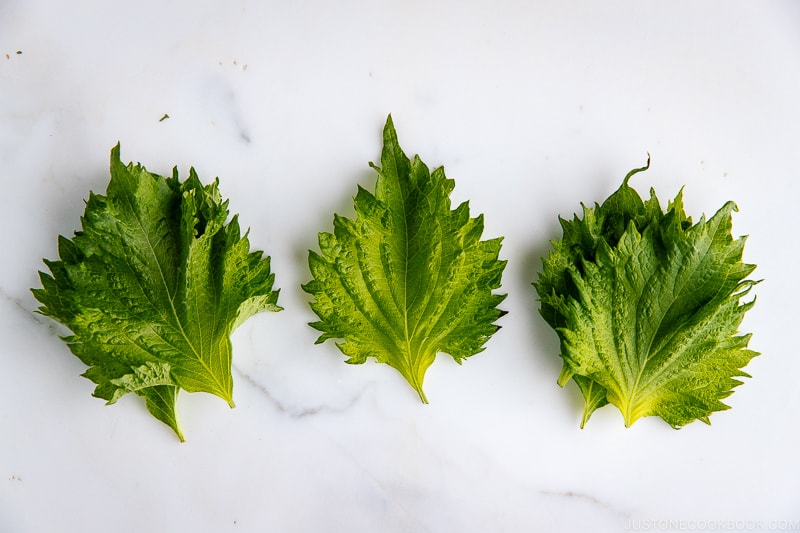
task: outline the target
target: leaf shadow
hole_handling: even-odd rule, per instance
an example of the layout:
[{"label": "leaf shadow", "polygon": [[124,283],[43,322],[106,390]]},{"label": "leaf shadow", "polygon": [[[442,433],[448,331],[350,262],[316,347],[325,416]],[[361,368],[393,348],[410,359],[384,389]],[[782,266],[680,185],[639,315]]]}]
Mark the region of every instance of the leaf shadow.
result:
[{"label": "leaf shadow", "polygon": [[[310,250],[319,251],[318,237],[319,233],[332,232],[334,215],[350,218],[355,218],[354,200],[359,185],[373,193],[378,173],[365,165],[365,168],[352,179],[347,179],[348,183],[340,188],[341,193],[334,197],[329,198],[325,204],[314,207],[310,211],[314,214],[312,227],[316,230],[305,231],[300,238],[295,239],[291,252],[296,271],[302,273],[301,277],[304,284],[311,279],[308,261],[308,255]],[[310,298],[299,285],[293,288],[300,299],[310,302]],[[345,181],[344,177],[341,181]]]},{"label": "leaf shadow", "polygon": [[539,295],[534,285],[537,281],[542,267],[542,260],[552,247],[550,240],[557,238],[555,228],[548,228],[547,234],[551,239],[537,243],[527,248],[522,257],[519,273],[518,285],[526,288],[525,309],[530,327],[527,328],[529,340],[536,348],[534,352],[537,356],[542,353],[547,354],[540,362],[548,372],[554,376],[554,382],[561,368],[559,353],[560,351],[558,338],[555,332],[544,320],[540,314]]},{"label": "leaf shadow", "polygon": [[[568,207],[555,208],[556,214],[550,211],[538,221],[538,238],[523,249],[517,282],[517,286],[526,287],[525,310],[529,323],[527,341],[534,347],[532,357],[537,358],[534,362],[538,368],[548,376],[547,381],[558,387],[556,382],[562,368],[560,343],[558,335],[542,317],[540,313],[539,295],[534,285],[538,280],[543,264],[543,260],[553,248],[552,243],[562,237],[563,233],[558,217],[570,219],[576,214],[580,213],[581,202],[590,206],[594,204],[594,200],[589,201],[585,198],[566,199],[559,198],[558,203],[570,204]],[[569,402],[569,411],[575,413],[579,420],[584,407],[584,398],[573,382],[563,387]],[[601,195],[605,185],[609,180],[599,175],[591,180],[590,194]],[[557,176],[550,179],[549,183],[560,183]]]},{"label": "leaf shadow", "polygon": [[82,219],[85,213],[85,206],[91,194],[105,195],[110,178],[107,166],[103,171],[99,168],[88,173],[88,177],[85,173],[60,176],[50,174],[42,179],[41,187],[49,189],[46,194],[40,194],[36,213],[44,215],[39,217],[41,227],[47,228],[47,237],[24,249],[26,253],[31,252],[31,260],[33,267],[28,270],[27,288],[19,295],[15,290],[13,296],[18,299],[20,307],[33,313],[40,305],[28,289],[41,287],[38,272],[51,273],[44,260],[55,261],[59,259],[58,239],[60,235],[71,240],[82,227]]}]

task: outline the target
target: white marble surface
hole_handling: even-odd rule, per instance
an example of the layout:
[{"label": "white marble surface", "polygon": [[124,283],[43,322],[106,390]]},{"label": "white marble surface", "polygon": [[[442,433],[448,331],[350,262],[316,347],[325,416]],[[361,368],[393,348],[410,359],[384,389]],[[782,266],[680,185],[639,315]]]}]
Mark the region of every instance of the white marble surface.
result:
[{"label": "white marble surface", "polygon": [[[332,532],[609,532],[631,530],[800,530],[800,356],[798,352],[798,142],[800,138],[800,5],[795,2],[553,2],[500,0],[492,2],[352,1],[86,1],[3,0],[0,4],[0,169],[3,260],[0,264],[0,426],[0,532],[183,531]],[[258,315],[234,333],[235,410],[212,396],[181,394],[179,410],[187,440],[183,445],[132,396],[111,407],[90,396],[93,388],[49,321],[32,313],[40,259],[56,257],[56,236],[76,230],[89,190],[105,190],[109,149],[120,140],[123,157],[161,173],[194,166],[206,182],[216,176],[256,247],[271,255],[285,312]],[[576,389],[557,387],[557,339],[538,316],[532,283],[549,240],[558,237],[557,215],[570,216],[582,202],[602,201],[630,169],[642,165],[649,150],[654,164],[633,183],[643,194],[652,185],[664,201],[685,184],[686,209],[696,217],[735,199],[734,233],[750,235],[744,259],[759,264],[758,302],[742,327],[755,333],[750,346],[763,353],[746,368],[753,376],[728,399],[732,409],[675,432],[658,419],[642,419],[628,430],[612,406],[598,411],[584,430],[579,429],[581,405]],[[391,111],[404,149],[455,178],[454,202],[470,199],[473,212],[486,214],[486,237],[504,235],[506,317],[485,351],[459,366],[441,355],[426,376],[427,405],[386,365],[348,366],[333,344],[314,345],[313,316],[299,285],[309,279],[306,257],[319,231],[330,231],[333,211],[351,216],[356,186],[374,187],[368,160],[378,160],[382,123]]]}]

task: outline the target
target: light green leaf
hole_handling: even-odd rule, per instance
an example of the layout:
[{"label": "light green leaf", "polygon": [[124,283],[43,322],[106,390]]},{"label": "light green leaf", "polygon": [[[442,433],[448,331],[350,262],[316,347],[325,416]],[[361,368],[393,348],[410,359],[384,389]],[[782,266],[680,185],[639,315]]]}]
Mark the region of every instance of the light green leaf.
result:
[{"label": "light green leaf", "polygon": [[97,384],[94,395],[112,403],[130,391],[144,397],[149,411],[183,438],[174,409],[178,390],[215,394],[233,406],[230,333],[254,312],[279,310],[268,258],[251,251],[247,237],[241,235],[236,215],[228,222],[228,202],[221,199],[217,181],[204,187],[192,168],[188,180],[180,182],[176,169],[170,179],[148,172],[142,165],[122,164],[118,145],[111,151],[111,177],[105,196],[90,193],[80,230],[70,239],[59,237],[59,261],[45,261],[51,273],[40,272],[41,289],[33,289],[34,296],[44,305],[38,311],[64,324],[73,334],[64,338],[72,352],[89,367],[84,375]]},{"label": "light green leaf", "polygon": [[704,217],[695,225],[683,210],[681,192],[664,213],[653,191],[646,202],[628,185],[629,178],[648,167],[629,172],[620,188],[601,205],[583,209],[583,219],[561,220],[563,238],[555,242],[535,285],[541,300],[541,315],[559,334],[563,367],[558,383],[563,386],[572,378],[585,396],[584,424],[595,410],[610,402],[620,409],[628,426],[643,416],[659,416],[676,429],[696,419],[707,422],[710,413],[729,408],[721,402],[748,375],[741,370],[757,353],[746,348],[751,335],[738,335],[739,324],[755,301],[741,302],[756,282],[746,279],[756,266],[741,262],[745,239],[731,237],[731,214],[736,205],[729,201],[708,221]]},{"label": "light green leaf", "polygon": [[482,350],[484,344],[499,327],[493,323],[505,313],[497,308],[506,295],[492,294],[500,285],[505,262],[498,259],[502,239],[480,240],[483,229],[483,217],[470,218],[468,204],[464,203],[451,211],[449,195],[455,186],[453,180],[446,178],[442,167],[431,172],[417,155],[410,161],[400,148],[390,115],[384,127],[381,166],[371,165],[378,173],[375,195],[360,187],[354,200],[356,219],[334,215],[334,232],[319,234],[320,253],[309,251],[309,265],[314,279],[302,287],[316,299],[310,305],[320,319],[310,325],[323,333],[316,342],[341,338],[338,346],[351,363],[361,363],[372,357],[397,369],[417,392],[423,402],[427,402],[422,386],[425,373],[439,352],[448,353],[458,362]]}]

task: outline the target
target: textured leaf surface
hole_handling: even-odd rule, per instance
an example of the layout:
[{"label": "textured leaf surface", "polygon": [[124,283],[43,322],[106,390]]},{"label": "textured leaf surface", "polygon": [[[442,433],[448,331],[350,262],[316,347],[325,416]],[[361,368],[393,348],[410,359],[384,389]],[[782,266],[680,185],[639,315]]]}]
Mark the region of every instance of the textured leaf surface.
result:
[{"label": "textured leaf surface", "polygon": [[601,205],[583,209],[583,218],[561,219],[563,235],[544,262],[536,287],[541,301],[541,315],[560,335],[563,366],[558,382],[563,386],[572,378],[586,399],[582,426],[596,409],[610,403],[620,408],[627,426],[643,416],[659,416],[675,428],[697,419],[707,422],[710,413],[729,408],[722,401],[748,375],[741,370],[757,353],[746,348],[751,335],[738,335],[739,324],[754,301],[741,302],[756,282],[746,279],[756,266],[741,262],[745,239],[731,237],[731,214],[736,205],[729,201],[712,217],[693,224],[682,206],[682,191],[663,212],[653,190],[645,202],[628,184],[629,178],[648,167],[632,170],[619,189]]},{"label": "textured leaf surface", "polygon": [[458,362],[482,350],[485,343],[498,328],[494,323],[504,312],[496,308],[505,296],[492,293],[500,284],[505,262],[498,259],[502,239],[480,240],[483,229],[483,217],[470,218],[468,204],[464,203],[451,211],[449,195],[455,186],[440,167],[431,173],[418,156],[410,161],[400,148],[390,116],[384,128],[381,167],[372,165],[378,174],[375,195],[360,187],[354,200],[356,216],[354,220],[334,215],[334,232],[319,234],[320,253],[310,251],[309,264],[314,279],[302,287],[315,298],[311,306],[320,319],[310,325],[323,333],[317,340],[342,339],[338,346],[351,363],[361,363],[372,357],[397,369],[426,402],[422,387],[425,372],[440,351],[449,354]]},{"label": "textured leaf surface", "polygon": [[193,168],[187,181],[180,182],[176,169],[170,179],[151,173],[140,165],[122,164],[118,145],[111,151],[111,177],[105,196],[91,193],[82,220],[82,229],[70,239],[59,237],[59,261],[45,261],[51,274],[40,272],[42,288],[33,290],[34,295],[43,305],[38,311],[64,324],[73,334],[64,338],[72,352],[90,367],[84,375],[97,384],[94,395],[112,403],[130,391],[145,398],[148,410],[184,440],[174,408],[179,389],[217,395],[233,406],[230,333],[247,318],[260,311],[279,310],[268,257],[262,258],[261,252],[251,252],[247,236],[241,236],[236,215],[228,222],[228,202],[221,199],[217,182],[203,187]]}]

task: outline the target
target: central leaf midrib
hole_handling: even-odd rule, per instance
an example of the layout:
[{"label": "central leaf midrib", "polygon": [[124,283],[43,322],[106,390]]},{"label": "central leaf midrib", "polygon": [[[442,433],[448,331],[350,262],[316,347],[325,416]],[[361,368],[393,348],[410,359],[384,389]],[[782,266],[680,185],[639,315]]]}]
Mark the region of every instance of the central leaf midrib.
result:
[{"label": "central leaf midrib", "polygon": [[418,354],[412,345],[412,336],[409,325],[408,291],[410,240],[408,224],[408,210],[406,204],[410,195],[410,176],[413,172],[413,164],[409,160],[406,192],[404,191],[401,183],[402,179],[397,161],[399,155],[393,148],[391,165],[400,197],[400,204],[402,228],[403,248],[402,275],[403,279],[401,295],[402,303],[401,313],[403,321],[403,339],[401,339],[405,346],[405,350],[401,355],[409,374],[409,380],[417,391],[422,394],[421,383],[417,383],[415,360],[419,359]]},{"label": "central leaf midrib", "polygon": [[[637,375],[629,396],[631,408],[632,407],[636,393],[649,390],[650,386],[661,375],[676,364],[677,358],[668,358],[657,370],[647,377],[639,389],[639,385],[643,377],[648,363],[652,358],[651,348],[656,333],[652,334],[641,366]],[[691,272],[684,276],[678,291],[673,291],[674,296],[669,305],[661,315],[658,322],[658,326],[655,331],[659,331],[663,323],[664,318],[668,315],[671,308],[684,292],[688,284],[703,262],[713,244],[713,237],[705,245],[701,255],[695,262]],[[642,290],[659,271],[657,267],[642,286]],[[676,328],[670,335],[670,339],[674,338],[679,332]],[[692,245],[692,249],[696,249],[700,239],[698,238]],[[704,237],[708,237],[706,227],[702,227]],[[638,305],[636,319],[638,327],[639,320]],[[701,229],[696,226],[690,229],[697,230]],[[667,346],[668,341],[662,345]],[[685,253],[680,255],[685,258]]]},{"label": "central leaf midrib", "polygon": [[[222,393],[227,395],[227,388],[219,381],[218,377],[212,370],[197,350],[183,327],[180,317],[175,306],[174,297],[170,292],[165,273],[163,269],[149,235],[129,195],[122,196],[127,203],[130,211],[139,228],[151,256],[154,260],[158,270],[162,286],[169,302],[169,309],[175,320],[173,327],[177,329],[196,359],[212,379]],[[163,316],[161,308],[151,301],[154,310],[157,314],[162,316],[165,324],[170,324],[168,318]],[[142,286],[142,294],[148,295]],[[162,358],[157,354],[152,354],[160,359]]]},{"label": "central leaf midrib", "polygon": [[[406,348],[404,356],[412,377],[416,381],[413,363],[411,340],[409,332],[408,286],[409,258],[409,245],[408,216],[406,206],[409,194],[408,190],[404,195],[400,182],[400,176],[398,172],[397,165],[395,165],[395,174],[398,178],[398,186],[401,192],[402,202],[401,200],[404,248],[403,273],[403,281],[402,296],[403,304],[402,313],[404,324],[404,340]],[[420,390],[421,384],[413,383],[416,389]],[[413,171],[410,167],[409,173]]]}]

